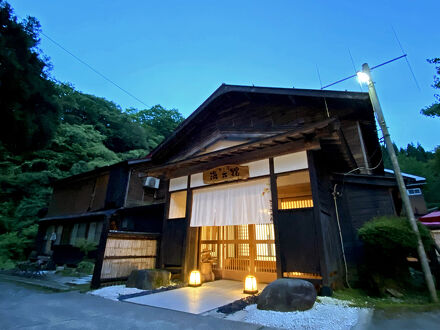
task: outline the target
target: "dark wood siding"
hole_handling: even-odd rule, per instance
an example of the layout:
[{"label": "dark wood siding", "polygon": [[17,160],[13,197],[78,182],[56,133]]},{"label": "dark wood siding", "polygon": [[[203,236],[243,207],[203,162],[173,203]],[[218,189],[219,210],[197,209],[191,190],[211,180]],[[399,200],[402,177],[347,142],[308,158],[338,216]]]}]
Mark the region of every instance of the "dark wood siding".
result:
[{"label": "dark wood siding", "polygon": [[101,175],[85,178],[77,181],[69,182],[65,182],[60,185],[55,186],[51,202],[50,201],[47,217],[78,214],[103,209],[106,196],[109,176],[107,173]]},{"label": "dark wood siding", "polygon": [[286,210],[278,210],[278,216],[277,220],[279,236],[280,255],[282,271],[287,272],[320,273],[320,264],[317,244],[316,229],[313,214],[313,208],[308,209]]},{"label": "dark wood siding", "polygon": [[322,151],[309,151],[308,156],[312,187],[316,221],[318,221],[317,226],[317,237],[319,241],[322,273],[324,285],[334,287],[339,286],[343,275],[341,258],[342,254],[336,218],[334,211],[334,207],[332,195],[333,186],[330,181],[330,173],[332,170],[332,163],[327,161]]},{"label": "dark wood siding", "polygon": [[139,173],[142,173],[137,169],[131,169],[130,176],[129,185],[127,193],[125,207],[130,207],[142,205],[144,204],[143,201],[144,195],[143,180],[139,177]]},{"label": "dark wood siding", "polygon": [[164,224],[163,241],[163,250],[161,251],[163,263],[165,267],[170,266],[183,266],[183,255],[185,247],[184,245],[186,237],[187,231],[187,222],[185,218],[181,218],[181,219],[163,220],[167,223]]},{"label": "dark wood siding", "polygon": [[357,281],[358,275],[358,267],[362,262],[363,253],[362,244],[357,235],[357,230],[366,222],[377,216],[390,215],[395,215],[391,194],[388,187],[371,185],[348,183],[339,182],[340,187],[338,190],[343,194],[336,200],[338,201],[339,213],[347,263],[348,265],[349,281],[353,283]]},{"label": "dark wood siding", "polygon": [[107,192],[106,196],[105,207],[106,209],[110,209],[119,208],[124,206],[126,193],[128,182],[128,170],[126,166],[121,166],[115,168],[111,170],[109,180]]},{"label": "dark wood siding", "polygon": [[119,230],[126,231],[138,232],[151,233],[161,233],[163,224],[164,204],[155,204],[153,205],[148,205],[139,207],[127,208],[120,210],[115,213],[114,217],[117,222]]}]

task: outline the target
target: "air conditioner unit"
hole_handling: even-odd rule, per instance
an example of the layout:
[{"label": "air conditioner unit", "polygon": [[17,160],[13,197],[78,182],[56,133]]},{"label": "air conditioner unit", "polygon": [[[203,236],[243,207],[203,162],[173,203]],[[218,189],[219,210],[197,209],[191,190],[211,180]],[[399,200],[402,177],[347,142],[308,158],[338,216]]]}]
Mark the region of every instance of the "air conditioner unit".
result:
[{"label": "air conditioner unit", "polygon": [[160,179],[153,177],[149,177],[145,178],[143,185],[145,187],[156,189],[160,188],[159,187],[160,181]]}]

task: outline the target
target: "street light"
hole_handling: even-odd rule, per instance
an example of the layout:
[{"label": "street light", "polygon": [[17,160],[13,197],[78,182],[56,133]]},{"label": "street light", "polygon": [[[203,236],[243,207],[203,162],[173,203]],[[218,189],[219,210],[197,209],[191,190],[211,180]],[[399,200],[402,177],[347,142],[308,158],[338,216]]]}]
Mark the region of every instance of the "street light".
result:
[{"label": "street light", "polygon": [[359,82],[359,83],[363,84],[362,83],[368,84],[370,80],[370,76],[366,73],[362,71],[360,71],[355,74],[357,74],[357,78]]},{"label": "street light", "polygon": [[362,71],[357,73],[358,80],[368,85],[370,98],[377,120],[382,131],[388,154],[389,154],[393,167],[395,176],[405,210],[408,216],[411,227],[415,234],[418,242],[417,247],[420,262],[425,276],[425,280],[433,302],[438,302],[434,281],[430,270],[427,257],[412,208],[398,162],[392,142],[378,98],[374,84],[371,78],[370,68],[366,62],[362,67]]}]

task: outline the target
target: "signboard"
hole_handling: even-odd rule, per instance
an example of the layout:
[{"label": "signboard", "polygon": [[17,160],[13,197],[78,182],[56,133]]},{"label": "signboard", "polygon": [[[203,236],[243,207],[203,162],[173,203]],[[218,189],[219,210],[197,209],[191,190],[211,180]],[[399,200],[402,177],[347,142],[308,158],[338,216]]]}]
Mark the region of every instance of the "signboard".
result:
[{"label": "signboard", "polygon": [[249,166],[231,165],[226,165],[211,169],[203,172],[203,181],[205,184],[209,184],[225,182],[240,180],[249,178]]}]

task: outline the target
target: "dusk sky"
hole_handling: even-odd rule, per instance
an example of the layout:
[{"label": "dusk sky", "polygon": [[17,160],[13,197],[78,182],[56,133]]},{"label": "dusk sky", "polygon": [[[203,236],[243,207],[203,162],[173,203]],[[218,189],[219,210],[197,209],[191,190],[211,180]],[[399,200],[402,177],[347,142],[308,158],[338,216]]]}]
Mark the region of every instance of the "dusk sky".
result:
[{"label": "dusk sky", "polygon": [[[151,1],[90,1],[9,0],[18,17],[34,16],[41,22],[43,32],[97,70],[150,106],[160,104],[167,108],[176,108],[186,117],[193,111],[222,83],[262,86],[320,89],[320,84],[316,68],[318,65],[323,86],[355,73],[349,51],[358,71],[364,61],[373,66],[403,54],[393,32],[393,27],[406,53],[419,85],[419,90],[404,59],[391,63],[372,72],[381,103],[394,141],[400,146],[419,141],[426,150],[433,150],[439,143],[440,118],[429,118],[420,114],[420,109],[434,102],[433,77],[436,69],[426,59],[440,56],[440,39],[439,22],[440,1],[371,1],[365,2],[349,1]],[[126,94],[42,36],[41,48],[53,65],[52,76],[60,81],[72,83],[78,90],[112,100],[123,108],[133,107],[142,109],[147,107]],[[361,91],[355,78],[330,88],[338,90]]]}]

